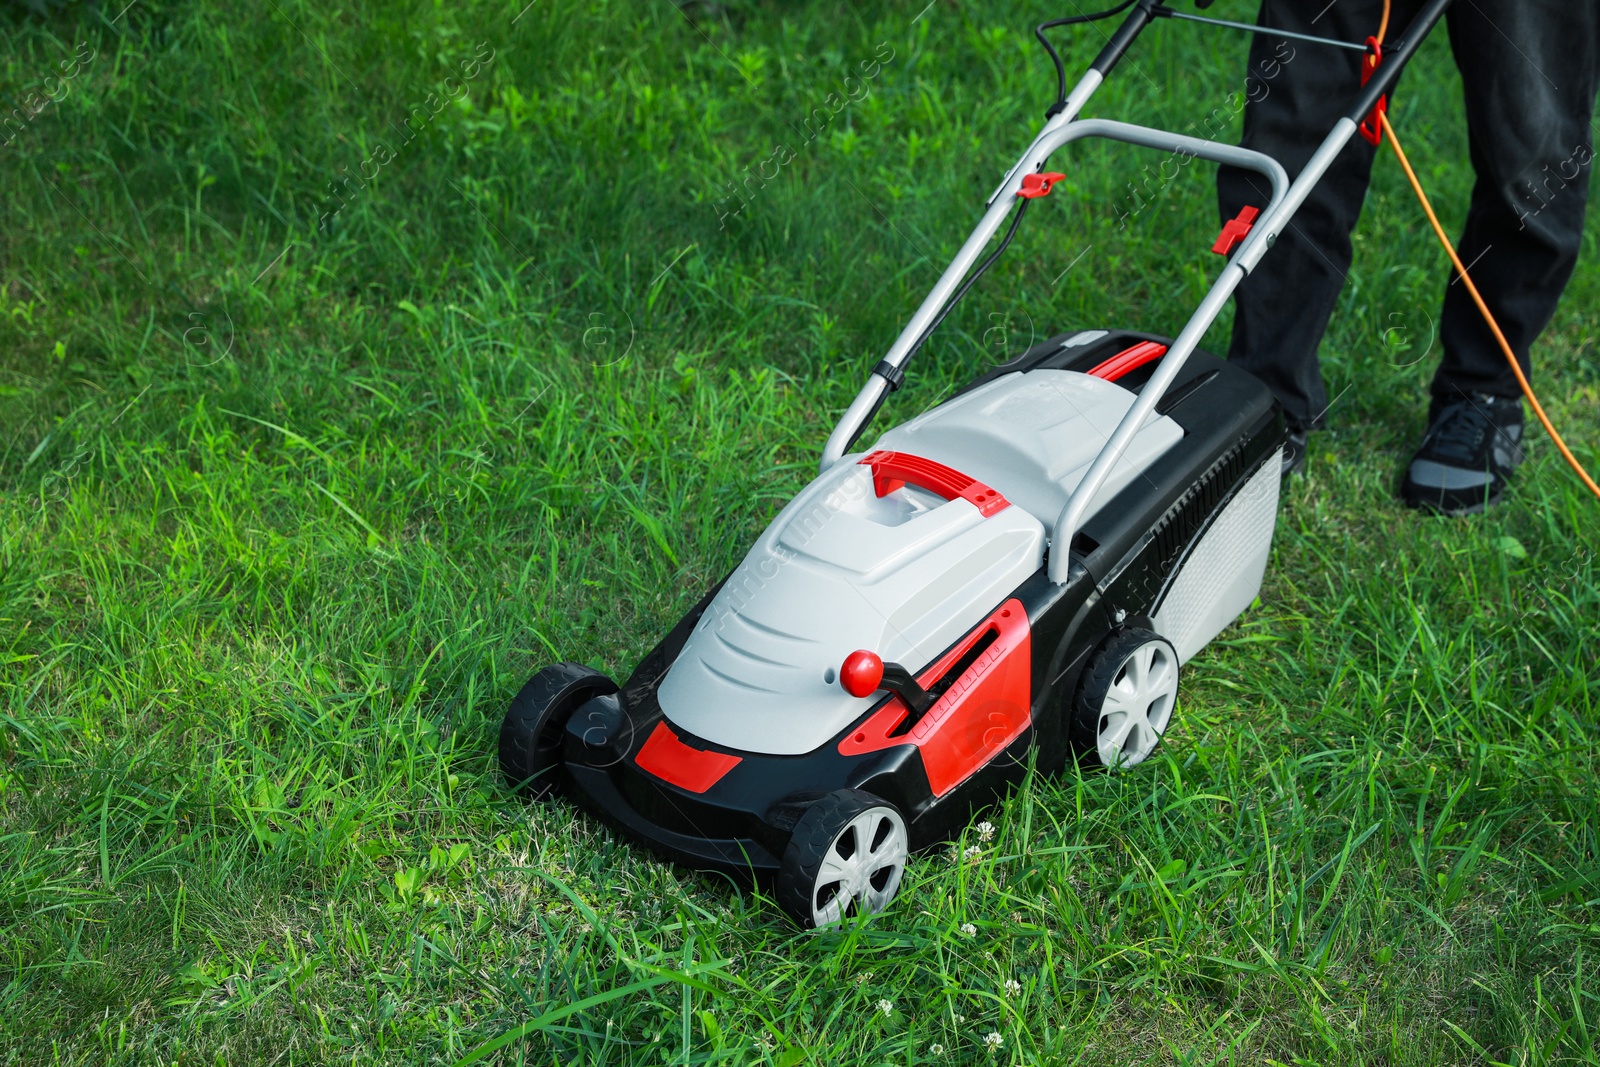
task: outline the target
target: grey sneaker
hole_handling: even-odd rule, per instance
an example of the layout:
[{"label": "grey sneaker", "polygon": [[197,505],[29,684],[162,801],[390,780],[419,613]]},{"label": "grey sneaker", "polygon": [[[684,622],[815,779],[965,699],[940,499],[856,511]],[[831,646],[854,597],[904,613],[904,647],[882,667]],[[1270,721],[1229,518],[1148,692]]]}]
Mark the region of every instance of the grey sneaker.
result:
[{"label": "grey sneaker", "polygon": [[1520,398],[1472,394],[1460,399],[1434,399],[1430,407],[1429,426],[1403,480],[1400,493],[1407,506],[1430,509],[1444,515],[1475,514],[1498,502],[1515,468],[1522,462],[1523,411]]}]

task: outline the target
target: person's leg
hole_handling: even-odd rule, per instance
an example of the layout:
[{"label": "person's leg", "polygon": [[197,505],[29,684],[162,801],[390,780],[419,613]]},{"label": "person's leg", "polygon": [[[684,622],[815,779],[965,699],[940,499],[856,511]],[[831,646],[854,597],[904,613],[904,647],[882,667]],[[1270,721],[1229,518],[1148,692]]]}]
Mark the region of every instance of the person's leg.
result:
[{"label": "person's leg", "polygon": [[[1591,121],[1600,69],[1600,4],[1562,0],[1520,0],[1513,4],[1460,0],[1447,15],[1450,39],[1463,80],[1470,154],[1477,178],[1457,251],[1530,379],[1529,348],[1552,316],[1580,251],[1593,152]],[[1452,269],[1439,328],[1444,353],[1431,392],[1445,402],[1473,393],[1520,397],[1518,382],[1486,323]]]},{"label": "person's leg", "polygon": [[[1291,431],[1302,433],[1321,426],[1328,404],[1316,353],[1352,260],[1351,232],[1361,211],[1376,150],[1357,137],[1343,151],[1272,248],[1236,292],[1233,331],[1228,356],[1263,380],[1283,404]],[[1274,156],[1295,178],[1359,91],[1360,53],[1257,34],[1251,47],[1241,145]],[[1301,3],[1297,0],[1264,0],[1257,20],[1260,25],[1357,42],[1376,32],[1381,16],[1381,0],[1346,0],[1330,5]],[[1217,182],[1222,220],[1232,219],[1245,204],[1264,208],[1270,192],[1264,179],[1248,171],[1223,167]],[[1390,24],[1401,27],[1414,3],[1398,3]]]},{"label": "person's leg", "polygon": [[[1600,68],[1600,4],[1534,0],[1491,6],[1484,0],[1461,0],[1447,16],[1452,47],[1463,78],[1470,154],[1477,178],[1457,251],[1527,375],[1531,378],[1529,347],[1551,318],[1580,251],[1593,150],[1590,124]],[[1517,379],[1466,288],[1450,271],[1439,329],[1444,352],[1433,382],[1428,428],[1400,486],[1405,502],[1450,514],[1475,513],[1496,502],[1521,458],[1523,416]]]}]

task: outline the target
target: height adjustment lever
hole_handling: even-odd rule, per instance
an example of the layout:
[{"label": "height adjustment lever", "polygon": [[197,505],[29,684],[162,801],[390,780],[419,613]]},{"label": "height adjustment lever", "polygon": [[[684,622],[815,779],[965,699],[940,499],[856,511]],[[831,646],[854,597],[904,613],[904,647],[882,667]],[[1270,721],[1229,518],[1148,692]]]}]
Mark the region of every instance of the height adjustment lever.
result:
[{"label": "height adjustment lever", "polygon": [[908,669],[897,663],[885,662],[876,654],[868,650],[858,650],[846,658],[839,674],[839,680],[842,687],[853,696],[866,697],[877,691],[886,690],[898,695],[914,715],[921,716],[937,699],[921,686]]}]

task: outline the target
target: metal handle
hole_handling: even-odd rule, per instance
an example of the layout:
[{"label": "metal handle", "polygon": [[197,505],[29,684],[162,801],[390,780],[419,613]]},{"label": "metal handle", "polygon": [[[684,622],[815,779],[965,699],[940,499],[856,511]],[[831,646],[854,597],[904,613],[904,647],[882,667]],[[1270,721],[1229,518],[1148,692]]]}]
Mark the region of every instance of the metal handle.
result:
[{"label": "metal handle", "polygon": [[[1088,137],[1100,137],[1253,170],[1266,176],[1272,184],[1272,198],[1262,215],[1267,216],[1286,197],[1290,183],[1281,164],[1263,153],[1139,125],[1104,119],[1061,121],[1061,114],[1048,124],[992,196],[985,215],[882,361],[895,370],[902,368],[923,331],[934,320],[1013,207],[1011,202],[1027,176],[1042,169],[1054,152],[1073,141]],[[823,472],[839,460],[879,404],[889,383],[875,371],[830,435],[819,464]],[[1234,261],[1255,262],[1257,246],[1263,251],[1271,238],[1259,224],[1235,253]],[[1098,75],[1092,70],[1069,97],[1068,116],[1079,109],[1098,83]]]}]

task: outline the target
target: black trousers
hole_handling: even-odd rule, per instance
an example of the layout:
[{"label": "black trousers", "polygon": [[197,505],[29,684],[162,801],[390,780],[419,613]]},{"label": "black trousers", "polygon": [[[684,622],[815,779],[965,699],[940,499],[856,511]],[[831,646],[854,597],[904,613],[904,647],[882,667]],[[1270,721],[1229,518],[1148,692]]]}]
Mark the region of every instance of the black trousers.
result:
[{"label": "black trousers", "polygon": [[[1454,59],[1463,76],[1470,157],[1477,177],[1458,251],[1527,374],[1529,347],[1550,319],[1580,252],[1593,149],[1590,125],[1600,68],[1600,4],[1593,0],[1457,0],[1446,16]],[[1317,429],[1329,405],[1316,354],[1353,256],[1350,235],[1360,213],[1377,150],[1358,136],[1353,138],[1251,276],[1239,287],[1229,356],[1263,379],[1284,404],[1291,428]],[[1254,37],[1241,144],[1277,158],[1294,178],[1335,122],[1352,103],[1359,84],[1360,54],[1258,34]],[[1439,331],[1443,355],[1430,390],[1445,400],[1471,392],[1513,397],[1521,393],[1501,350],[1452,268],[1447,269]],[[1262,0],[1260,25],[1359,42],[1377,31],[1382,0]],[[1265,180],[1250,172],[1223,167],[1217,179],[1221,216],[1230,220],[1245,203],[1261,207],[1268,201]],[[1418,6],[1417,0],[1394,0],[1388,37],[1402,33]]]}]

